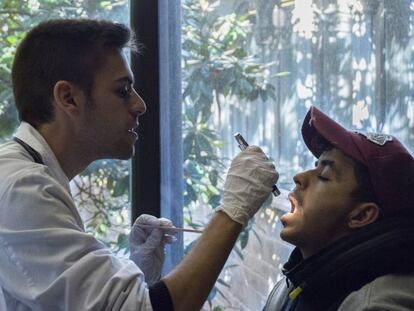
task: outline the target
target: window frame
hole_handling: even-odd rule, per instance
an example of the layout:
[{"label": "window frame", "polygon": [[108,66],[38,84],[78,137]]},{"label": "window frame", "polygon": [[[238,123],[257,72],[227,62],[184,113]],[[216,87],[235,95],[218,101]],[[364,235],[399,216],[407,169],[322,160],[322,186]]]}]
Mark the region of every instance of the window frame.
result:
[{"label": "window frame", "polygon": [[[181,1],[155,0],[130,0],[131,27],[136,33],[139,44],[142,45],[141,53],[131,57],[131,65],[135,80],[134,86],[147,105],[147,111],[140,119],[139,132],[140,136],[137,142],[135,154],[131,161],[131,210],[132,224],[139,215],[144,213],[171,219],[176,226],[183,226],[183,171],[181,89]],[[168,248],[164,269],[164,273],[170,271],[183,257],[183,235],[177,235],[178,241]]]}]

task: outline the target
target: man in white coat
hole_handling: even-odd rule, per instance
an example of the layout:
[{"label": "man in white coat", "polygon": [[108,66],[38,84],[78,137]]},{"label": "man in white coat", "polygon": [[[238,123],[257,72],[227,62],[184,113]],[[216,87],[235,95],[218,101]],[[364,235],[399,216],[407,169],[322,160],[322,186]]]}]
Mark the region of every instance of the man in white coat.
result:
[{"label": "man in white coat", "polygon": [[205,300],[226,260],[242,228],[255,213],[270,193],[278,175],[273,165],[258,147],[250,147],[235,157],[227,174],[222,203],[214,214],[196,246],[171,273],[159,279],[162,262],[164,232],[159,229],[141,231],[137,224],[172,226],[171,222],[146,215],[139,218],[132,229],[132,260],[119,259],[93,237],[86,233],[70,192],[69,181],[83,170],[93,161],[105,158],[128,159],[134,154],[134,144],[138,138],[138,121],[147,108],[133,87],[134,78],[124,54],[124,48],[133,48],[131,31],[123,25],[106,21],[86,20],[52,20],[40,24],[27,33],[17,50],[12,69],[12,78],[15,101],[21,122],[13,140],[0,147],[0,284],[4,296],[3,307],[10,311],[37,310],[41,311],[70,310],[199,310]]}]

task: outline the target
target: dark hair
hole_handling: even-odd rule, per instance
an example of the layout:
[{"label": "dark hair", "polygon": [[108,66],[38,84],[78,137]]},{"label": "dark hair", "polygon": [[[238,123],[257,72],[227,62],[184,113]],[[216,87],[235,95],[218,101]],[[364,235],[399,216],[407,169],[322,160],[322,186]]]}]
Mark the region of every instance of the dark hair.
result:
[{"label": "dark hair", "polygon": [[[355,202],[372,202],[378,204],[378,200],[374,190],[368,170],[366,166],[357,160],[353,159],[354,166],[354,172],[356,179],[357,183],[357,187],[352,191],[351,195]],[[321,152],[330,150],[335,147],[322,136],[318,134],[316,134],[313,139],[312,142]]]},{"label": "dark hair", "polygon": [[17,49],[12,68],[12,77],[14,97],[20,120],[25,121],[36,127],[41,124],[49,122],[53,119],[54,113],[51,102],[55,83],[60,80],[70,81],[78,86],[90,97],[96,73],[105,61],[106,53],[110,50],[121,50],[128,47],[133,51],[137,50],[134,40],[134,33],[125,25],[103,20],[77,19],[63,19],[61,20],[51,20],[41,23],[27,33]]}]

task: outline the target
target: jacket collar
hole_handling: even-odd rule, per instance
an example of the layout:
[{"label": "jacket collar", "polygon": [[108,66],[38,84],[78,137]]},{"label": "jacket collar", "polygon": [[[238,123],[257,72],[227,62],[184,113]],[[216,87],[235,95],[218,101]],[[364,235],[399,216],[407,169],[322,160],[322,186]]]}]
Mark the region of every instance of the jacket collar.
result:
[{"label": "jacket collar", "polygon": [[414,223],[414,219],[409,217],[405,218],[394,218],[385,219],[361,229],[354,233],[340,239],[313,256],[303,259],[299,249],[295,248],[288,261],[282,269],[287,278],[295,287],[300,286],[305,296],[312,296],[316,299],[334,299],[350,291],[358,289],[378,277],[389,273],[413,272],[414,268]]}]

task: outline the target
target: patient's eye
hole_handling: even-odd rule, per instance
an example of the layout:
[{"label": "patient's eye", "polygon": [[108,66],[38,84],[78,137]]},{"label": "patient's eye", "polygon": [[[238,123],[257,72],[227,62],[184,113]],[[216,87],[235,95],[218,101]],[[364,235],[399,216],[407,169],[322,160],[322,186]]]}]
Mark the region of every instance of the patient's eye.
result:
[{"label": "patient's eye", "polygon": [[327,178],[321,175],[316,176],[319,178],[317,179],[321,179],[320,180],[325,182],[330,180],[328,179],[330,178]]}]

